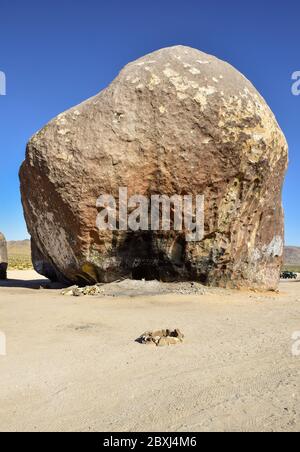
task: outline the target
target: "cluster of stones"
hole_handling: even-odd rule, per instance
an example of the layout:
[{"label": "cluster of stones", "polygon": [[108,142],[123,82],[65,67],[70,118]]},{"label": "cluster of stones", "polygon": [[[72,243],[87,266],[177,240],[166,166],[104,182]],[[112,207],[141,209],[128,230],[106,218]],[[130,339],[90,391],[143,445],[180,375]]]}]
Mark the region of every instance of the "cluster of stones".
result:
[{"label": "cluster of stones", "polygon": [[151,332],[146,332],[141,335],[137,340],[139,343],[147,345],[164,346],[175,345],[179,344],[183,342],[184,336],[179,329],[170,330],[169,328],[164,330],[160,330]]},{"label": "cluster of stones", "polygon": [[103,293],[103,289],[101,288],[102,284],[97,284],[97,285],[82,287],[82,288],[76,285],[70,287],[66,289],[62,290],[61,294],[67,296],[74,296],[76,297],[90,295],[92,296],[101,294]]}]

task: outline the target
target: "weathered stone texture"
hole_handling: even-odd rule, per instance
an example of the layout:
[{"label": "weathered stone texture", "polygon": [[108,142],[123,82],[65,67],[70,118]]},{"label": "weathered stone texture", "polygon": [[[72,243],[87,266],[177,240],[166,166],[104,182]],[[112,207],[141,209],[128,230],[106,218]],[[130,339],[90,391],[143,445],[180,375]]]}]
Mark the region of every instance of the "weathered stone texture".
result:
[{"label": "weathered stone texture", "polygon": [[[27,147],[26,159],[20,173],[23,204],[28,228],[39,251],[61,277],[73,282],[108,282],[120,277],[157,278],[164,280],[187,279],[202,281],[207,284],[234,287],[276,288],[278,282],[283,250],[283,214],[281,200],[282,185],[287,164],[287,143],[269,107],[250,82],[229,64],[191,48],[180,46],[160,50],[127,65],[110,85],[96,96],[58,116],[32,138]],[[99,232],[96,227],[96,201],[99,195],[108,193],[118,197],[119,187],[128,187],[129,195],[174,194],[205,194],[205,237],[201,242],[187,243],[184,234],[172,232]]]}]

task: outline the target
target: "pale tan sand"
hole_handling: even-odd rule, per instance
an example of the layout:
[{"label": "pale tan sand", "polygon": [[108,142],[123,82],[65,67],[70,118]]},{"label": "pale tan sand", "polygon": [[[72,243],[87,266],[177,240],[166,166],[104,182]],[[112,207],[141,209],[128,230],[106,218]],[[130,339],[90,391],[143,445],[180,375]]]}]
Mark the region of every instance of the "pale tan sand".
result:
[{"label": "pale tan sand", "polygon": [[[177,295],[141,296],[135,298],[63,297],[58,290],[39,290],[24,288],[31,279],[41,279],[33,272],[15,271],[8,274],[16,280],[27,280],[26,284],[15,281],[8,284],[22,287],[0,287],[0,328],[7,336],[7,357],[0,356],[0,431],[240,431],[300,431],[300,357],[292,357],[292,332],[300,330],[300,281],[280,283],[281,295],[213,290],[204,295]],[[163,348],[141,345],[133,340],[146,330],[166,327],[179,328],[187,335],[183,345]]]}]

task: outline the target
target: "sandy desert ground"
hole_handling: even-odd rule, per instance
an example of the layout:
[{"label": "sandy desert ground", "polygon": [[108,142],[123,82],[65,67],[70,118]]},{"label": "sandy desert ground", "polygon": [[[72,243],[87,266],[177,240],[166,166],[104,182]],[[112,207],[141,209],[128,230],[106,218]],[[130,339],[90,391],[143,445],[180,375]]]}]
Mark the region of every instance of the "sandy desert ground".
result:
[{"label": "sandy desert ground", "polygon": [[[124,286],[113,296],[64,297],[59,289],[37,289],[46,282],[32,271],[14,271],[9,273],[10,281],[0,284],[0,330],[6,334],[7,354],[0,357],[0,431],[286,431],[300,431],[300,358],[292,354],[292,334],[300,329],[300,281],[281,282],[280,293],[243,292],[209,289],[203,294],[160,293],[160,287],[141,282],[128,289]],[[186,335],[184,344],[164,348],[142,345],[134,341],[145,330],[178,326]]]}]

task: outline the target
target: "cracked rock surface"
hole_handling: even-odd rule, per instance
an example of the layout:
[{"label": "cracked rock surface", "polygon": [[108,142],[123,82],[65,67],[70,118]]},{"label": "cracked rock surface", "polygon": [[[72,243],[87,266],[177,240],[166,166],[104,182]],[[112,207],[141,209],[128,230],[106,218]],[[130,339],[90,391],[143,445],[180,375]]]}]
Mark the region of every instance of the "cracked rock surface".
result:
[{"label": "cracked rock surface", "polygon": [[[72,284],[110,282],[119,278],[156,279],[163,281],[196,281],[209,285],[225,287],[248,287],[262,289],[275,289],[278,285],[283,249],[283,213],[281,199],[282,184],[287,165],[287,143],[269,107],[250,82],[229,64],[192,48],[178,46],[157,51],[127,65],[110,85],[94,97],[59,115],[34,136],[28,144],[25,161],[20,172],[22,197],[26,221],[35,247],[35,256],[39,256],[36,268],[42,273]],[[97,214],[96,201],[101,194],[112,194],[117,200],[120,187],[128,187],[128,197],[136,194],[148,196],[153,194],[205,196],[205,236],[200,242],[186,242],[184,232],[167,231],[155,232],[99,231],[96,226]]]}]

